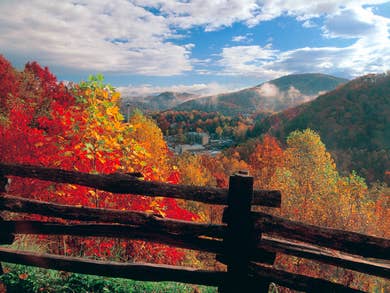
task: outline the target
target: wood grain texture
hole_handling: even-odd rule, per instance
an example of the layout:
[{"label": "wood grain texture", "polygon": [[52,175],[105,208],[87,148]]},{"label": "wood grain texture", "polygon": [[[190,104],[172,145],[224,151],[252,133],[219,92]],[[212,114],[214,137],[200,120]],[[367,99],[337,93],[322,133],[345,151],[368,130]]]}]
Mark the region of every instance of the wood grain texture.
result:
[{"label": "wood grain texture", "polygon": [[313,260],[349,269],[368,274],[390,279],[390,262],[383,260],[365,259],[355,255],[351,255],[309,244],[293,242],[286,239],[275,238],[266,236],[263,236],[260,244],[258,247],[267,251],[277,252]]},{"label": "wood grain texture", "polygon": [[218,238],[222,238],[226,229],[226,225],[208,224],[163,218],[161,216],[149,213],[134,211],[124,211],[118,210],[83,207],[79,207],[45,202],[8,195],[0,195],[0,210],[5,210],[13,212],[32,214],[36,214],[69,220],[88,221],[103,223],[115,223],[142,226],[149,231],[159,231],[163,233],[177,233],[182,235],[203,236]]},{"label": "wood grain texture", "polygon": [[218,253],[222,253],[222,241],[214,239],[200,237],[189,235],[185,232],[181,233],[171,233],[149,230],[143,226],[116,224],[73,224],[57,223],[34,221],[4,221],[1,225],[3,230],[7,233],[22,234],[64,235],[78,236],[83,237],[108,237],[126,239],[130,239],[143,240],[152,242],[165,244],[182,248]]},{"label": "wood grain texture", "polygon": [[[162,196],[195,201],[212,204],[227,204],[227,198],[228,190],[220,188],[195,186],[189,185],[180,185],[150,181],[141,180],[139,177],[126,174],[118,173],[107,175],[86,173],[34,166],[10,164],[0,164],[0,172],[4,175],[10,175],[22,177],[33,178],[60,183],[68,183],[86,186],[110,192],[122,194],[132,194],[150,196]],[[254,192],[254,198],[252,202],[253,205],[260,205],[272,207],[280,207],[281,199],[281,192],[274,190],[260,190]]]},{"label": "wood grain texture", "polygon": [[90,274],[109,277],[117,277],[126,278],[143,281],[172,281],[186,283],[191,283],[205,285],[211,285],[215,286],[220,284],[225,272],[216,272],[176,266],[138,263],[125,263],[84,259],[80,258],[46,254],[41,254],[11,249],[0,247],[0,261],[39,267],[86,274]]},{"label": "wood grain texture", "polygon": [[254,263],[250,263],[249,267],[250,269],[250,273],[253,277],[262,279],[260,280],[266,279],[277,284],[296,290],[300,291],[311,292],[321,292],[344,293],[359,293],[364,292],[356,289],[350,288],[346,286],[321,279],[309,277],[304,275],[296,274],[272,268],[262,265]]},{"label": "wood grain texture", "polygon": [[255,229],[273,236],[279,236],[290,239],[306,242],[317,245],[365,257],[369,257],[387,260],[390,260],[390,239],[386,239],[353,232],[316,226],[289,220],[283,218],[260,212],[251,212],[255,223]]}]

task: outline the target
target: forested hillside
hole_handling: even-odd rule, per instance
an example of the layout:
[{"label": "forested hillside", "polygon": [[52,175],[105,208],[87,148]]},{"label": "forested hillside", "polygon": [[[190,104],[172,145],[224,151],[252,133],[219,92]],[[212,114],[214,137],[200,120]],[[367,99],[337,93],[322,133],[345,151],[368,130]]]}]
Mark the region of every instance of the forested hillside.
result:
[{"label": "forested hillside", "polygon": [[210,112],[219,112],[225,115],[252,114],[262,112],[277,112],[300,104],[313,99],[321,93],[334,89],[339,85],[346,82],[347,80],[323,74],[297,74],[283,77],[263,83],[257,86],[239,91],[207,97],[194,99],[183,103],[174,108],[177,110],[184,110],[188,111],[195,110]]},{"label": "forested hillside", "polygon": [[123,112],[126,113],[129,106],[131,109],[138,108],[148,112],[153,111],[162,111],[170,109],[188,100],[193,99],[199,97],[196,95],[187,93],[169,92],[163,92],[159,94],[141,97],[122,97],[122,103],[121,107]]},{"label": "forested hillside", "polygon": [[[43,68],[36,62],[27,63],[23,70],[17,70],[4,58],[0,56],[0,162],[19,163],[100,174],[137,172],[146,180],[202,186],[227,187],[229,176],[239,170],[249,170],[253,176],[255,189],[276,189],[282,192],[282,208],[266,211],[286,218],[320,226],[348,230],[386,238],[390,238],[389,189],[379,183],[369,189],[364,178],[353,172],[341,174],[321,138],[320,134],[310,129],[298,130],[287,133],[279,130],[278,135],[287,139],[279,140],[268,133],[243,146],[232,148],[215,156],[185,153],[177,156],[169,151],[161,130],[153,120],[136,110],[126,122],[120,112],[120,96],[115,88],[105,83],[102,76],[98,75],[77,84],[63,84],[47,68]],[[120,196],[86,187],[13,177],[7,193],[28,198],[69,205],[139,211],[144,211],[161,218],[170,218],[207,223],[221,223],[223,207],[211,207],[205,204],[179,201],[161,197],[150,198],[131,195]],[[15,244],[28,249],[64,255],[127,262],[134,261],[173,264],[183,264],[197,268],[225,270],[224,266],[215,260],[215,255],[168,247],[163,245],[123,239],[117,240],[102,237],[86,238],[67,236],[30,236],[26,238],[17,236]],[[388,290],[390,283],[386,280],[278,253],[274,266],[293,272],[327,279],[369,292]],[[355,105],[354,97],[348,94],[359,92],[362,97],[372,91],[372,98],[388,101],[388,75],[354,81],[332,93],[320,98],[328,102],[338,91],[348,105]],[[3,281],[12,280],[12,286],[34,278],[30,272],[7,278],[13,274],[12,268],[8,267]],[[374,132],[372,139],[377,138],[377,146],[388,143],[387,139]],[[388,113],[382,102],[372,109],[376,114]],[[344,113],[346,109],[335,114],[345,121],[357,119]],[[388,120],[380,115],[383,126],[382,133],[387,133]],[[50,291],[52,284],[44,284],[41,291]],[[16,214],[4,213],[8,219],[15,219]],[[222,116],[217,116],[216,122],[226,122]],[[42,221],[59,221],[55,219],[41,217]],[[312,106],[314,102],[299,108],[305,110]],[[199,114],[201,119],[202,113],[192,112],[193,118]],[[279,119],[284,123],[295,120]],[[277,288],[282,292],[288,292],[281,287]],[[368,147],[363,141],[359,146]],[[319,115],[317,121],[324,121]],[[38,216],[30,216],[33,221]]]},{"label": "forested hillside", "polygon": [[319,97],[313,101],[282,112],[267,118],[257,124],[254,129],[252,135],[256,136],[268,132],[283,140],[292,130],[309,128],[318,131],[325,143],[336,159],[338,167],[342,170],[355,170],[370,181],[385,180],[385,173],[390,167],[390,74],[369,75],[358,78],[330,92]]}]

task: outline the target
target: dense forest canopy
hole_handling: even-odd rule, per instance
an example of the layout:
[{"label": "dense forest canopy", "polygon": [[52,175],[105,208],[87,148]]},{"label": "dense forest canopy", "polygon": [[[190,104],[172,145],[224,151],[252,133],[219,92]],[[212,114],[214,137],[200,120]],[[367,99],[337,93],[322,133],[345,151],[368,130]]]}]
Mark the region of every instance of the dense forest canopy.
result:
[{"label": "dense forest canopy", "polygon": [[292,130],[310,128],[318,132],[331,152],[335,156],[339,169],[345,172],[355,170],[371,182],[386,180],[386,172],[390,167],[390,74],[373,74],[357,78],[345,84],[330,92],[320,96],[311,102],[283,111],[256,123],[250,136],[257,136],[269,132],[283,141]]},{"label": "dense forest canopy", "polygon": [[[254,176],[255,187],[259,189],[277,189],[282,191],[282,208],[271,212],[287,218],[321,226],[350,230],[386,238],[390,238],[389,190],[384,184],[378,183],[369,188],[365,179],[354,172],[340,174],[332,157],[320,135],[327,137],[320,124],[318,132],[305,127],[316,129],[313,124],[287,128],[289,133],[277,138],[269,134],[262,135],[244,144],[226,150],[216,156],[191,154],[175,155],[168,148],[163,136],[163,132],[171,132],[170,124],[179,123],[181,112],[170,112],[156,116],[160,125],[165,125],[162,133],[154,120],[136,110],[126,122],[120,112],[120,96],[116,89],[104,82],[103,77],[98,75],[78,84],[63,84],[47,69],[34,62],[29,63],[20,71],[15,69],[4,57],[0,57],[0,162],[20,163],[93,173],[141,172],[146,180],[155,180],[164,182],[227,187],[229,176],[238,170],[247,169]],[[193,203],[185,203],[168,198],[119,197],[109,193],[79,186],[58,184],[28,179],[13,178],[9,192],[23,197],[73,205],[153,212],[163,217],[210,223],[221,221],[221,209]],[[36,241],[46,251],[69,255],[81,255],[110,259],[150,261],[169,264],[189,263],[204,268],[216,265],[213,257],[201,254],[138,241],[115,240],[102,238],[86,239],[67,237],[48,239],[40,237],[28,241]],[[295,272],[324,277],[368,291],[387,290],[388,281],[292,257],[279,255],[275,266]],[[183,113],[183,121],[192,121],[187,126],[222,134],[230,127],[239,127],[245,120],[236,120],[217,114],[212,118],[200,112]],[[337,93],[341,93],[341,99],[356,104],[352,99],[364,99],[363,88],[372,89],[371,100],[387,102],[386,91],[375,91],[371,84],[355,85],[351,83],[348,91],[343,88],[302,107],[320,107],[317,103],[330,103]],[[366,134],[380,146],[389,138],[381,137],[379,131],[386,131],[388,120],[380,120],[384,128],[368,130],[367,125],[364,133],[356,132],[350,134],[361,147],[367,147],[366,142],[354,136]],[[333,117],[342,124],[354,118],[344,109],[336,109]],[[385,111],[383,107],[371,103],[362,110],[370,117],[376,111]],[[388,76],[378,80],[379,85],[384,81],[388,88]],[[301,119],[309,122],[313,114],[308,114]],[[318,122],[327,123],[322,116],[316,116]]]}]

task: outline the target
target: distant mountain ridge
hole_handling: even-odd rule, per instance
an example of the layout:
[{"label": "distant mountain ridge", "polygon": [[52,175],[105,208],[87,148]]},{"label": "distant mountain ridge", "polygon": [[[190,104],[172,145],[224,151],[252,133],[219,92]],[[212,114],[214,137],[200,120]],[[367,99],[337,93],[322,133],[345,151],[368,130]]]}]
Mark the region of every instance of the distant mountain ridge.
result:
[{"label": "distant mountain ridge", "polygon": [[162,111],[173,108],[178,105],[188,100],[193,99],[198,97],[198,95],[187,93],[172,92],[166,91],[168,92],[163,92],[156,95],[152,95],[141,97],[127,97],[123,98],[122,104],[122,108],[127,108],[128,106],[132,108],[138,108],[142,110],[153,111]]},{"label": "distant mountain ridge", "polygon": [[341,170],[355,170],[370,181],[383,180],[385,171],[390,169],[390,74],[372,74],[357,78],[323,95],[312,101],[284,111],[266,118],[254,127],[253,137],[268,132],[284,140],[292,130],[310,128],[318,132],[327,147],[335,157],[337,163]]},{"label": "distant mountain ridge", "polygon": [[175,107],[175,110],[186,110],[184,111],[196,110],[208,112],[219,112],[226,115],[249,114],[259,112],[277,112],[297,105],[313,99],[321,93],[331,90],[348,81],[348,80],[328,75],[327,74],[298,74],[290,75],[266,82],[254,87],[235,92],[193,99],[185,102]]}]

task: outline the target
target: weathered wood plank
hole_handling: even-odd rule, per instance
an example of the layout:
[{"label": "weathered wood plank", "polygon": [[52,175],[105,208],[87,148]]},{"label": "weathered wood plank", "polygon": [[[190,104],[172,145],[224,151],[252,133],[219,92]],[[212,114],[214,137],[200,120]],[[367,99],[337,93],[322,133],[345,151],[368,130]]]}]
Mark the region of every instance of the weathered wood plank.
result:
[{"label": "weathered wood plank", "polygon": [[127,239],[133,239],[142,240],[165,244],[183,248],[210,252],[221,253],[222,249],[222,241],[194,236],[184,233],[163,233],[158,231],[148,230],[148,228],[143,226],[116,224],[73,224],[53,223],[34,221],[4,221],[1,228],[8,233],[21,234],[34,234],[57,235],[67,235],[87,237],[87,236],[100,237],[109,237]]},{"label": "weathered wood plank", "polygon": [[[271,265],[274,263],[276,257],[276,253],[260,249],[255,249],[250,251],[250,260],[254,262]],[[227,260],[225,256],[223,255],[218,255],[220,254],[216,255],[216,260],[223,264],[228,265]]]},{"label": "weathered wood plank", "polygon": [[96,275],[110,277],[118,277],[144,281],[169,281],[216,286],[220,284],[225,272],[220,272],[209,271],[190,268],[166,265],[162,265],[138,263],[124,263],[108,261],[102,261],[55,255],[45,254],[41,254],[16,250],[0,247],[0,261],[40,267],[50,269],[62,270],[71,272]]},{"label": "weathered wood plank", "polygon": [[[67,183],[81,185],[121,194],[131,194],[151,196],[163,196],[195,201],[212,204],[226,204],[228,191],[229,190],[220,188],[170,184],[152,181],[144,181],[135,176],[118,173],[108,175],[96,174],[89,174],[80,172],[26,165],[6,164],[0,163],[0,171],[4,175],[11,175],[15,176],[33,178],[61,183]],[[274,207],[280,207],[281,195],[279,191],[273,190],[260,190],[254,192],[254,199],[252,204]]]},{"label": "weathered wood plank", "polygon": [[161,233],[167,233],[196,236],[205,236],[218,238],[222,238],[226,228],[225,225],[199,223],[187,221],[175,220],[161,217],[153,214],[135,211],[124,211],[109,209],[104,209],[84,207],[79,207],[45,202],[7,195],[0,196],[0,210],[6,210],[14,212],[18,212],[32,214],[38,214],[46,216],[71,220],[88,221],[92,221],[104,223],[114,223],[134,225],[141,225],[149,231],[161,231]]},{"label": "weathered wood plank", "polygon": [[379,238],[358,233],[335,229],[321,227],[302,223],[285,219],[265,213],[257,212],[252,212],[252,216],[255,222],[255,228],[272,236],[280,236],[288,239],[292,239],[302,241],[329,248],[339,250],[344,252],[362,256],[390,260],[390,239]]},{"label": "weathered wood plank", "polygon": [[247,292],[255,292],[255,289],[248,277],[248,265],[250,258],[250,253],[255,247],[256,242],[254,238],[253,225],[250,212],[253,193],[253,177],[241,174],[236,174],[229,177],[228,207],[230,216],[227,220],[227,224],[226,235],[224,239],[224,247],[225,249],[224,256],[227,266],[227,278],[223,285],[219,287],[219,292],[224,293],[231,293],[240,291]]},{"label": "weathered wood plank", "polygon": [[305,243],[296,243],[283,239],[270,237],[263,235],[259,248],[264,249],[268,251],[279,252],[290,255],[292,255],[317,261],[349,269],[368,274],[390,279],[390,261],[376,261],[342,253],[341,252],[327,249]]},{"label": "weathered wood plank", "polygon": [[266,279],[277,284],[296,290],[308,292],[322,292],[345,293],[349,293],[364,292],[359,290],[347,287],[343,285],[335,283],[322,279],[309,277],[304,275],[296,274],[280,270],[275,269],[261,265],[253,263],[252,262],[249,266],[252,276],[255,277],[262,279],[260,280]]}]

